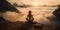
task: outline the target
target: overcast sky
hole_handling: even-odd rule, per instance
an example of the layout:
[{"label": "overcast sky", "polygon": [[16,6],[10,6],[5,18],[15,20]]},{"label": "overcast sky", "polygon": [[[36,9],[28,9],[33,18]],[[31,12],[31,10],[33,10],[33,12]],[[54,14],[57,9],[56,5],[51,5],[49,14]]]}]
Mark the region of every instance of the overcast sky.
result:
[{"label": "overcast sky", "polygon": [[15,2],[19,4],[24,4],[22,3],[26,4],[30,4],[28,5],[32,4],[32,6],[35,2],[35,4],[38,3],[40,5],[55,5],[60,4],[60,0],[9,0],[9,1],[14,3]]}]

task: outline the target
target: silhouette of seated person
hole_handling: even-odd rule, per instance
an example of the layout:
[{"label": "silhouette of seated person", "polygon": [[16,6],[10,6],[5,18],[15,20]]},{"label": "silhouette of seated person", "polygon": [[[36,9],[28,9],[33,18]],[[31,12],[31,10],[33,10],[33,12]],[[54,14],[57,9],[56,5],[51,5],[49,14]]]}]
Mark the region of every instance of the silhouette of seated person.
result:
[{"label": "silhouette of seated person", "polygon": [[31,15],[31,11],[29,11],[29,13],[26,19],[28,23],[29,22],[33,22],[34,19],[32,13]]},{"label": "silhouette of seated person", "polygon": [[33,21],[34,19],[32,13],[31,15],[31,11],[29,11],[29,14],[28,14],[26,19],[27,21],[21,29],[22,30],[29,30],[33,25]]}]

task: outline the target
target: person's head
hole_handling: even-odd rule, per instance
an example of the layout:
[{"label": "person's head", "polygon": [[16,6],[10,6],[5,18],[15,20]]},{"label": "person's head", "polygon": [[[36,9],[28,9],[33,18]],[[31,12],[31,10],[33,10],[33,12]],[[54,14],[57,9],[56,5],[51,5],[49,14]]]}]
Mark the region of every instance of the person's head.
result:
[{"label": "person's head", "polygon": [[31,14],[31,11],[29,11],[29,14]]}]

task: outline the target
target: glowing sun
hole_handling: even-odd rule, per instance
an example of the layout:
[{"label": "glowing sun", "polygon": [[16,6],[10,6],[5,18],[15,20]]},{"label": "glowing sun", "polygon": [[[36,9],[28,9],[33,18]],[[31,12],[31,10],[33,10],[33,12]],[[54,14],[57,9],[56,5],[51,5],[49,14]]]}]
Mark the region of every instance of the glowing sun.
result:
[{"label": "glowing sun", "polygon": [[36,0],[32,2],[33,7],[34,6],[36,6],[40,5],[40,0]]}]

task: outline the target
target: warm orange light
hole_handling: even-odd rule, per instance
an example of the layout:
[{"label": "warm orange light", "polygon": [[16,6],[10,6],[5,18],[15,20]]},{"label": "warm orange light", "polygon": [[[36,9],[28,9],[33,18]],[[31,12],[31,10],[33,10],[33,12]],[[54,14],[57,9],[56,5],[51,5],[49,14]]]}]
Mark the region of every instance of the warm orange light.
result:
[{"label": "warm orange light", "polygon": [[40,0],[36,0],[32,2],[33,7],[34,6],[36,6],[40,5]]}]

